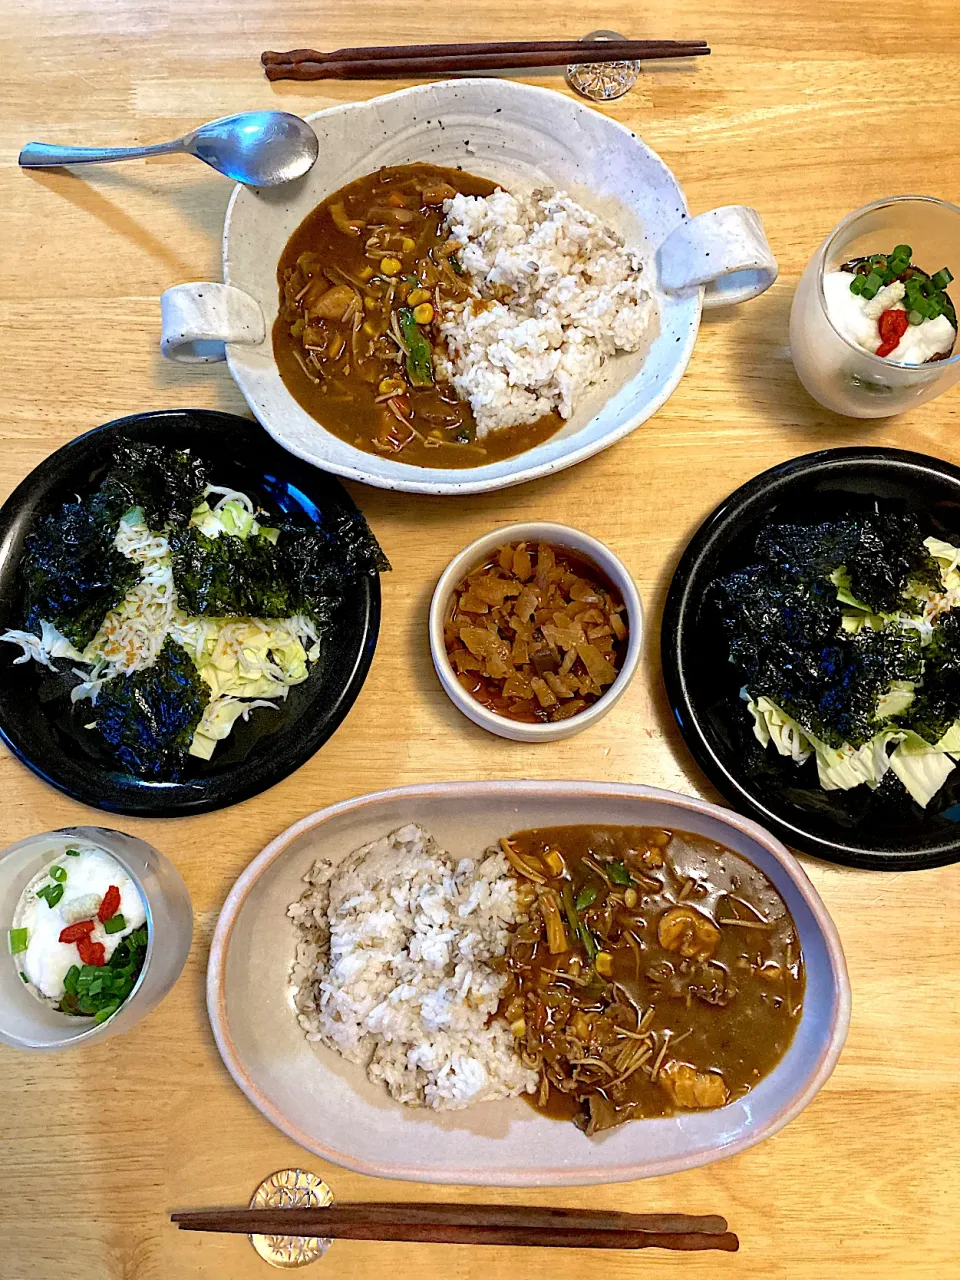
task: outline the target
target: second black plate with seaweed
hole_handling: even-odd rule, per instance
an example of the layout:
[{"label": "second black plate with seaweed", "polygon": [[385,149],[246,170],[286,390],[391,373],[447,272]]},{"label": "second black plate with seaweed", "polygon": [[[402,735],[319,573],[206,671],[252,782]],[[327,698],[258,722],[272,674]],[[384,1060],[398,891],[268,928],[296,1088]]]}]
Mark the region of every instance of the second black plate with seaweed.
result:
[{"label": "second black plate with seaweed", "polygon": [[920,454],[887,449],[835,449],[799,457],[759,475],[732,494],[703,523],[681,557],[667,597],[660,645],[666,691],[685,741],[701,768],[733,806],[767,826],[789,845],[829,861],[870,868],[905,870],[960,861],[960,768],[955,768],[924,809],[908,796],[892,773],[874,791],[864,784],[845,790],[826,790],[819,785],[816,761],[801,764],[759,744],[741,690],[745,684],[744,670],[730,662],[730,640],[717,603],[718,584],[758,563],[757,542],[776,525],[811,525],[876,516],[915,521],[922,537],[933,537],[960,546],[960,468]]},{"label": "second black plate with seaweed", "polygon": [[[379,631],[381,554],[356,506],[338,481],[287,454],[252,420],[206,410],[169,410],[135,415],[100,426],[56,451],[28,476],[0,509],[0,633],[16,628],[39,634],[39,619],[56,614],[58,629],[81,651],[108,610],[135,585],[139,571],[113,548],[118,514],[131,507],[144,511],[148,528],[180,528],[179,542],[170,534],[178,596],[198,615],[304,616],[320,638],[305,679],[290,685],[287,697],[238,720],[205,760],[187,752],[200,710],[212,697],[181,643],[168,639],[154,665],[136,677],[120,675],[102,685],[97,700],[70,698],[87,669],[56,655],[49,667],[34,661],[15,663],[22,651],[14,644],[0,644],[0,734],[13,752],[39,776],[75,799],[106,811],[144,816],[175,816],[209,811],[239,802],[275,784],[309,759],[337,728],[360,692],[373,656]],[[263,531],[208,540],[187,525],[198,485],[248,495]],[[228,492],[227,533],[247,517]],[[195,701],[194,717],[183,714],[178,688]],[[267,651],[266,670],[277,670],[277,654]],[[292,648],[278,665],[290,673]]]}]

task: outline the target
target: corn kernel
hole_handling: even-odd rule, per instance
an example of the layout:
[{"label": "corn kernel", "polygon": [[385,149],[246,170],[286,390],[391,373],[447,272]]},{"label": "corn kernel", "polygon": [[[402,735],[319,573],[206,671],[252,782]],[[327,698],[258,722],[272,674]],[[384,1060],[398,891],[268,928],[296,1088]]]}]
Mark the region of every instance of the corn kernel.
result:
[{"label": "corn kernel", "polygon": [[510,1028],[513,1034],[516,1038],[521,1038],[525,1035],[526,1029],[525,1019],[521,1017],[510,1024]]},{"label": "corn kernel", "polygon": [[413,317],[417,324],[425,325],[430,323],[434,317],[434,309],[431,304],[426,302],[418,305],[413,309]]},{"label": "corn kernel", "polygon": [[364,297],[363,304],[366,310],[371,311],[375,309],[377,305],[376,300],[371,297]]},{"label": "corn kernel", "polygon": [[421,288],[414,288],[408,295],[407,300],[412,307],[425,302],[429,301],[431,295],[428,290]]},{"label": "corn kernel", "polygon": [[365,281],[371,278],[374,274],[373,268],[366,264],[358,273],[360,279]]},{"label": "corn kernel", "polygon": [[403,393],[406,389],[406,383],[400,378],[383,378],[378,387],[378,393],[383,395]]},{"label": "corn kernel", "polygon": [[392,257],[385,257],[381,260],[380,267],[381,274],[391,277],[397,275],[401,269],[402,264],[399,259]]},{"label": "corn kernel", "polygon": [[408,253],[413,251],[416,246],[416,241],[409,237],[403,237],[401,243],[403,251]]},{"label": "corn kernel", "polygon": [[628,909],[632,909],[636,907],[638,900],[638,896],[636,890],[632,888],[628,888],[625,892],[624,899],[625,904]]},{"label": "corn kernel", "polygon": [[595,959],[595,966],[598,973],[602,976],[608,978],[612,976],[613,962],[613,958],[611,954],[605,951],[599,951]]}]

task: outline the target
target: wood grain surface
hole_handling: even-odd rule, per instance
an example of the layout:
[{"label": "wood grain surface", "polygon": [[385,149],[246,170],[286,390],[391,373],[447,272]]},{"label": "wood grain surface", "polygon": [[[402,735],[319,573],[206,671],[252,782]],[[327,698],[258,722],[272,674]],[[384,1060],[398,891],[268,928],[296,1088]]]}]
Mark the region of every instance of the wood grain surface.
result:
[{"label": "wood grain surface", "polygon": [[[268,85],[258,61],[262,49],[462,39],[553,38],[609,27],[635,37],[707,38],[714,54],[691,65],[657,65],[609,112],[638,132],[678,174],[694,212],[735,202],[759,208],[782,273],[769,294],[705,321],[686,377],[666,407],[628,439],[575,469],[525,487],[454,502],[353,488],[396,568],[384,581],[384,626],[370,678],[342,730],[311,762],[270,792],[228,811],[182,821],[117,821],[158,846],[180,866],[192,892],[198,928],[188,968],[165,1003],[125,1038],[55,1057],[0,1051],[0,1278],[10,1280],[151,1280],[265,1277],[266,1267],[243,1238],[179,1234],[166,1218],[173,1209],[245,1203],[261,1178],[299,1163],[327,1178],[339,1199],[485,1201],[724,1214],[743,1242],[739,1255],[606,1255],[604,1277],[875,1280],[956,1275],[960,1220],[953,1210],[960,1155],[960,1033],[958,1019],[960,868],[888,876],[805,862],[838,925],[851,968],[855,1005],[849,1042],[834,1076],[812,1106],[784,1132],[735,1159],[682,1175],[632,1185],[520,1193],[382,1183],[324,1165],[281,1136],[246,1101],[221,1066],[204,1013],[203,974],[211,928],[233,879],[273,835],[317,807],[369,790],[423,780],[517,777],[627,779],[712,796],[675,733],[661,690],[657,656],[658,612],[678,554],[701,520],[730,490],[769,465],[823,446],[865,443],[907,447],[960,462],[960,391],[898,419],[855,424],[820,410],[799,387],[787,350],[789,300],[804,263],[824,235],[845,213],[877,196],[908,192],[960,199],[956,125],[960,108],[960,11],[955,0],[841,0],[813,5],[790,0],[580,0],[485,0],[436,6],[396,0],[9,0],[0,9],[0,497],[59,445],[99,423],[138,410],[195,405],[247,412],[224,366],[181,368],[160,360],[158,296],[169,284],[218,277],[220,228],[231,186],[196,162],[172,157],[75,173],[20,173],[15,155],[26,140],[111,144],[159,142],[216,115],[271,104],[302,113],[398,87],[374,83]],[[433,675],[424,634],[431,586],[456,550],[495,524],[530,517],[577,523],[615,547],[635,576],[650,618],[645,667],[613,714],[580,737],[534,748],[488,736],[454,711]],[[387,1274],[394,1280],[510,1280],[521,1267],[529,1280],[577,1280],[596,1265],[584,1253],[338,1242],[316,1270],[348,1280]],[[54,793],[6,753],[0,758],[1,842],[99,815]],[[535,80],[566,93],[559,74]]]}]

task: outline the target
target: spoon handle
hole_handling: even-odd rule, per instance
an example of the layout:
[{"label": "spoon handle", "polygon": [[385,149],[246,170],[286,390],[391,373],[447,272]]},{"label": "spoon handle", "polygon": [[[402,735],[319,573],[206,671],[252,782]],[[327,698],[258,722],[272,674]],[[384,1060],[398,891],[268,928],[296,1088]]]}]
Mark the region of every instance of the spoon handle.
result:
[{"label": "spoon handle", "polygon": [[61,146],[37,142],[26,143],[19,156],[20,167],[31,168],[54,167],[86,163],[101,163],[173,153],[183,150],[183,139],[170,142],[142,147],[104,148]]}]

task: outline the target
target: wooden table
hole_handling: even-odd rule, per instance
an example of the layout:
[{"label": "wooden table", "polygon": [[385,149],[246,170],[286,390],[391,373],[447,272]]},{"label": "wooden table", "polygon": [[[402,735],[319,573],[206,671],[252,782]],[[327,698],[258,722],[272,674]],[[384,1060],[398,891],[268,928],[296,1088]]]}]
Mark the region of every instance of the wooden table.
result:
[{"label": "wooden table", "polygon": [[[257,63],[262,48],[565,35],[611,25],[638,36],[708,37],[714,55],[691,66],[659,66],[609,112],[635,129],[679,175],[694,212],[733,202],[758,207],[782,269],[779,283],[760,300],[706,320],[687,375],[665,409],[627,440],[569,472],[504,493],[451,502],[354,489],[395,566],[384,582],[384,625],[372,673],[344,727],[312,761],[273,790],[231,810],[182,821],[117,821],[156,844],[180,866],[194,898],[197,938],[185,973],[163,1005],[126,1037],[54,1058],[0,1051],[0,1277],[4,1280],[139,1280],[266,1277],[268,1271],[243,1238],[177,1234],[166,1217],[176,1207],[242,1203],[271,1170],[301,1164],[327,1177],[339,1199],[526,1200],[522,1193],[380,1183],[321,1163],[281,1136],[245,1100],[220,1063],[205,1016],[202,977],[217,911],[236,875],[273,835],[314,809],[369,790],[422,780],[537,776],[631,780],[712,796],[676,734],[660,688],[656,619],[679,552],[706,513],[733,488],[768,466],[822,446],[865,443],[906,447],[960,461],[960,394],[956,391],[899,420],[854,424],[821,411],[800,388],[789,360],[787,322],[793,287],[814,246],[845,213],[875,197],[905,191],[960,197],[956,136],[960,12],[954,0],[855,0],[817,7],[788,0],[656,2],[529,0],[438,6],[368,0],[291,3],[263,0],[8,0],[0,9],[0,490],[4,496],[54,448],[101,422],[142,409],[193,405],[247,411],[226,370],[168,365],[158,355],[158,296],[169,284],[218,276],[220,227],[231,186],[197,163],[173,158],[78,173],[19,173],[16,152],[28,138],[110,144],[161,141],[218,114],[273,105],[303,113],[389,89],[389,84],[268,85]],[[724,1213],[743,1241],[740,1255],[613,1254],[602,1260],[605,1276],[787,1280],[946,1277],[960,1252],[955,1196],[960,1154],[960,1032],[957,1024],[959,869],[888,876],[806,862],[845,943],[856,998],[850,1037],[837,1071],[813,1105],[783,1133],[737,1158],[697,1171],[636,1185],[538,1192],[540,1203]],[[454,711],[434,679],[425,640],[427,602],[437,574],[463,543],[498,523],[539,516],[582,525],[617,549],[635,576],[651,620],[646,666],[614,713],[583,736],[534,749],[485,735]],[[581,1253],[338,1243],[316,1275],[506,1280],[522,1268],[530,1280],[578,1280],[597,1263]],[[60,796],[5,753],[0,759],[1,843],[99,815]],[[560,77],[537,80],[565,92]]]}]

